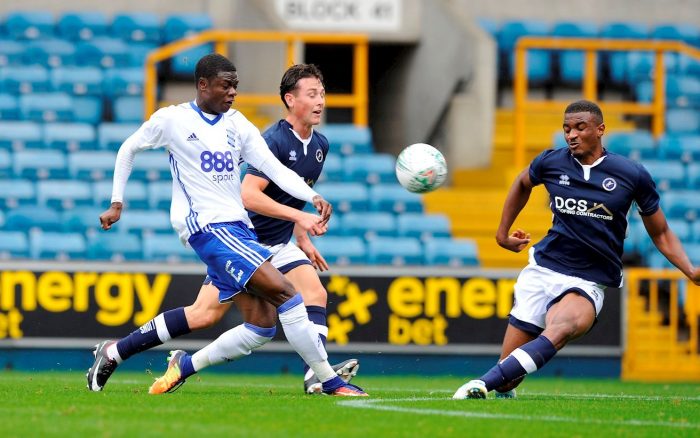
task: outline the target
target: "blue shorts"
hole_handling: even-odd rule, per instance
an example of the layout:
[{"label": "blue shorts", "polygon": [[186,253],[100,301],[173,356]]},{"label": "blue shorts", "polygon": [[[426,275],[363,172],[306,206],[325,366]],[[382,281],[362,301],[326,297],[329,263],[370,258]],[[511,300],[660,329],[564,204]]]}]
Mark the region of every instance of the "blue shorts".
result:
[{"label": "blue shorts", "polygon": [[259,267],[271,257],[271,253],[257,242],[256,234],[242,222],[228,222],[224,223],[208,224],[205,231],[194,234],[189,238],[189,243],[199,257],[207,266],[207,273],[213,283],[219,290],[219,301],[223,303],[231,301],[234,296],[245,289],[247,283]]}]

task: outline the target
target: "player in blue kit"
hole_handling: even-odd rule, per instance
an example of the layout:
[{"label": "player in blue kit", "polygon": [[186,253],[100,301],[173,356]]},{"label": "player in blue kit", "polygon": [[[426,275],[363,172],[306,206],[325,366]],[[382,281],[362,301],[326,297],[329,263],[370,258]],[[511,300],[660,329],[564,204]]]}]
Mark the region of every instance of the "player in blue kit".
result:
[{"label": "player in blue kit", "polygon": [[202,305],[212,301],[205,288],[216,291],[224,312],[234,302],[243,315],[245,322],[221,335],[214,344],[216,348],[191,356],[179,351],[172,355],[166,375],[151,386],[149,392],[157,394],[174,390],[199,369],[208,365],[238,358],[265,344],[274,336],[276,318],[280,321],[289,342],[311,368],[321,383],[322,393],[344,396],[367,396],[362,390],[345,382],[330,365],[314,324],[309,321],[301,295],[296,293],[296,287],[270,263],[271,252],[257,241],[241,197],[239,163],[243,160],[259,169],[296,198],[313,203],[320,216],[305,213],[302,228],[315,234],[323,234],[332,210],[331,206],[296,174],[274,157],[257,129],[241,114],[231,108],[238,84],[236,69],[230,61],[221,55],[211,54],[198,61],[195,72],[197,95],[195,101],[159,110],[124,142],[117,156],[111,207],[99,217],[103,228],[108,230],[121,216],[123,193],[136,153],[145,149],[167,148],[173,177],[173,199],[171,207],[171,220],[182,241],[188,243],[205,263],[212,285],[203,287],[195,305],[164,312],[119,342],[105,341],[96,346],[95,362],[88,372],[88,389],[101,390],[119,363],[134,354],[186,333],[221,315],[202,315]]},{"label": "player in blue kit", "polygon": [[622,253],[627,224],[626,216],[632,204],[636,203],[646,229],[659,251],[694,283],[700,284],[700,270],[690,262],[679,240],[669,227],[659,204],[659,197],[652,178],[642,165],[604,149],[601,141],[605,128],[602,111],[595,103],[582,100],[570,104],[565,110],[563,128],[568,148],[544,151],[516,178],[507,196],[496,236],[499,246],[515,252],[523,250],[530,242],[530,235],[519,229],[507,235],[516,218],[527,202],[534,186],[543,184],[550,195],[550,204],[554,217],[552,226],[545,237],[530,249],[529,263],[519,275],[515,288],[515,302],[510,315],[499,362],[478,379],[462,385],[454,394],[453,399],[475,398],[484,399],[489,391],[496,390],[496,397],[513,397],[515,388],[526,375],[542,367],[570,341],[582,336],[592,328],[602,307],[605,287],[620,287],[622,283]]}]

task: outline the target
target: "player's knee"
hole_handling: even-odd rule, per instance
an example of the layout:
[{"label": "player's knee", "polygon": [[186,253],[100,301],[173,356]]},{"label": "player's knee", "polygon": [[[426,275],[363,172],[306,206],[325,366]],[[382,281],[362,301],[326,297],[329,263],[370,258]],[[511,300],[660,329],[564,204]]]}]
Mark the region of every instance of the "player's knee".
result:
[{"label": "player's knee", "polygon": [[190,330],[195,330],[209,328],[218,322],[223,317],[223,313],[193,305],[185,308],[185,313]]},{"label": "player's knee", "polygon": [[320,306],[325,308],[327,304],[327,290],[321,285],[315,287],[307,288],[301,292],[303,296],[305,305],[313,305]]}]

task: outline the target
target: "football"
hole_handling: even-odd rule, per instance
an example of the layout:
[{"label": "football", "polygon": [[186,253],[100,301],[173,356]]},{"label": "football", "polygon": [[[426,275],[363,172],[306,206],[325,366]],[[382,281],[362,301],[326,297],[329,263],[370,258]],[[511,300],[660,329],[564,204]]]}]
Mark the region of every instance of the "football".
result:
[{"label": "football", "polygon": [[407,190],[414,193],[424,193],[432,191],[436,189],[442,185],[446,179],[448,170],[445,159],[442,153],[433,146],[423,143],[416,143],[405,148],[399,155],[396,161],[395,171],[399,183]]}]

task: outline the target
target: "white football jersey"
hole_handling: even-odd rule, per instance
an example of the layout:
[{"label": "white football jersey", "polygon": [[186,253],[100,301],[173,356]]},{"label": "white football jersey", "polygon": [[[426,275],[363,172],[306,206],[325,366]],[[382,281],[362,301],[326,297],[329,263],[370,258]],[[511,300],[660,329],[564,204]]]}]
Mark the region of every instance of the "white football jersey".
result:
[{"label": "white football jersey", "polygon": [[132,167],[135,153],[147,149],[165,148],[169,154],[162,159],[169,159],[173,179],[171,211],[171,222],[184,244],[191,234],[204,230],[209,223],[241,221],[253,227],[241,201],[240,170],[239,162],[245,161],[257,168],[267,168],[272,179],[279,178],[285,188],[294,196],[309,202],[317,194],[307,186],[299,176],[281,164],[270,151],[259,131],[244,115],[233,109],[212,119],[211,115],[203,114],[193,101],[160,109],[123,143],[119,151],[115,168],[112,202],[122,202],[124,188]]}]

